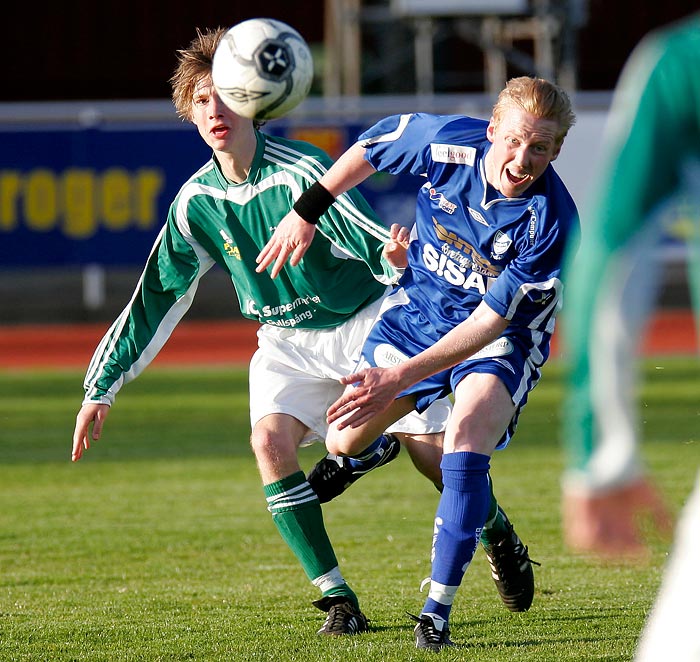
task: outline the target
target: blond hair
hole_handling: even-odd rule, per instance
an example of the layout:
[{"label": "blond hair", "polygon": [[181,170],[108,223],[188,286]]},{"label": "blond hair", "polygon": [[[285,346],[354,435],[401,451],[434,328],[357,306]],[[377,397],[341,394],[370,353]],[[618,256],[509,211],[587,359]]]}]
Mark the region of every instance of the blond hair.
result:
[{"label": "blond hair", "polygon": [[178,64],[170,81],[172,89],[172,98],[177,114],[184,120],[191,121],[193,117],[192,106],[196,86],[203,78],[211,76],[213,55],[223,35],[227,32],[226,28],[219,27],[214,29],[201,30],[197,28],[196,35],[187,48],[177,51]]},{"label": "blond hair", "polygon": [[561,144],[576,119],[569,97],[562,88],[544,79],[524,76],[510,79],[499,95],[492,112],[494,122],[497,126],[507,108],[517,107],[541,119],[554,120],[559,126],[559,130],[556,135],[557,144]]}]

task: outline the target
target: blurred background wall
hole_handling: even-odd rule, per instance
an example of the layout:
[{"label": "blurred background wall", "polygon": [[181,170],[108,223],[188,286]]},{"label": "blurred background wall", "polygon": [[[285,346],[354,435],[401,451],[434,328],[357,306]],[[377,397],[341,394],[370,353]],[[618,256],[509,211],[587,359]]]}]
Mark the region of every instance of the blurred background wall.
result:
[{"label": "blurred background wall", "polygon": [[[267,1],[261,13],[248,3],[192,4],[176,9],[168,2],[74,2],[39,10],[26,3],[15,7],[4,36],[9,55],[0,89],[0,324],[111,320],[128,301],[144,261],[179,186],[210,154],[192,127],[179,121],[172,108],[168,80],[175,65],[175,51],[189,44],[196,27],[228,26],[260,14],[280,19],[298,28],[313,48],[316,72],[311,96],[286,118],[266,124],[267,131],[316,142],[336,157],[375,119],[394,112],[423,111],[488,116],[495,92],[513,75],[535,74],[554,79],[571,91],[579,118],[556,165],[578,203],[584,224],[587,186],[594,171],[612,88],[630,51],[646,32],[697,10],[697,1],[617,3],[588,0],[311,0],[301,3]],[[665,306],[687,306],[683,243],[690,211],[681,204],[673,208],[674,224],[660,256],[668,265],[662,291]],[[411,221],[416,181],[377,176],[368,181],[363,191],[387,223]],[[215,270],[204,279],[189,318],[224,318],[237,315],[231,284]]]}]

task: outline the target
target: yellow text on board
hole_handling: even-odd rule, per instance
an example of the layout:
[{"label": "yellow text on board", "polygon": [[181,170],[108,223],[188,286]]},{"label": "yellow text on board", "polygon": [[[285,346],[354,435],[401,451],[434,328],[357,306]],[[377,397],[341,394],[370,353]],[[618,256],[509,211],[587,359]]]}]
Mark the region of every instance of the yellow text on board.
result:
[{"label": "yellow text on board", "polygon": [[100,171],[88,168],[70,168],[60,173],[41,167],[28,171],[0,170],[0,232],[11,232],[22,226],[32,231],[45,232],[57,230],[69,237],[77,239],[89,239],[100,229],[118,231],[130,229],[148,230],[164,221],[158,217],[158,198],[164,187],[165,175],[162,170],[155,168],[144,168],[131,171],[118,166]]}]

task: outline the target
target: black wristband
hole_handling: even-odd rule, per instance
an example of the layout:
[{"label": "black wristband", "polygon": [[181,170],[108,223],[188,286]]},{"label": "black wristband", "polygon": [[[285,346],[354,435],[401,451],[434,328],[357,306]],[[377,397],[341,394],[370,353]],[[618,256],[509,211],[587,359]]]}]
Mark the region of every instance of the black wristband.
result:
[{"label": "black wristband", "polygon": [[303,219],[311,224],[316,224],[321,216],[328,210],[335,200],[334,196],[322,185],[317,180],[310,188],[303,192],[293,206],[294,211]]}]

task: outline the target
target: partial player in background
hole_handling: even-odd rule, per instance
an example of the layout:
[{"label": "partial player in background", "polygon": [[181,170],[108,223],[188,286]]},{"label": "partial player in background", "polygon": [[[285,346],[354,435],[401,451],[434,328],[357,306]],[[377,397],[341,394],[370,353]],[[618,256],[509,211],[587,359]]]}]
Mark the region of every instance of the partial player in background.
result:
[{"label": "partial player in background", "polygon": [[[700,183],[700,13],[649,35],[640,43],[628,61],[615,94],[608,127],[604,165],[599,174],[592,210],[585,224],[578,256],[569,260],[565,328],[566,351],[571,363],[563,436],[567,451],[567,468],[563,483],[563,524],[567,542],[573,549],[616,557],[644,552],[640,524],[651,519],[663,532],[668,530],[670,517],[657,490],[644,469],[639,450],[635,400],[637,339],[656,297],[657,251],[664,233],[662,208],[678,192],[691,196],[694,224],[689,275],[696,313],[700,313]],[[700,630],[697,617],[697,597],[700,593],[700,474],[679,524],[673,552],[659,596],[637,650],[636,662],[698,662],[700,658]]]},{"label": "partial player in background", "polygon": [[[426,176],[419,193],[407,268],[397,288],[388,298],[364,345],[358,371],[342,380],[350,387],[329,410],[328,450],[351,457],[362,452],[383,429],[412,410],[424,411],[434,400],[454,392],[455,406],[446,431],[441,465],[443,488],[435,520],[430,591],[414,630],[416,647],[437,651],[451,644],[448,621],[457,590],[477,548],[490,506],[489,466],[493,451],[508,445],[530,390],[539,382],[541,366],[546,362],[562,291],[560,271],[566,245],[579,228],[574,202],[552,167],[575,116],[565,91],[544,80],[522,77],[511,80],[499,96],[490,121],[460,116],[439,116],[416,113],[386,118],[368,130],[295,204],[259,257],[261,271],[272,265],[272,276],[283,275],[286,260],[301,267],[304,255],[315,240],[315,223],[336,197],[378,171]],[[494,547],[508,543],[513,574],[531,572],[528,550],[511,530],[500,542],[485,546],[496,577],[503,569],[494,559]]]}]

